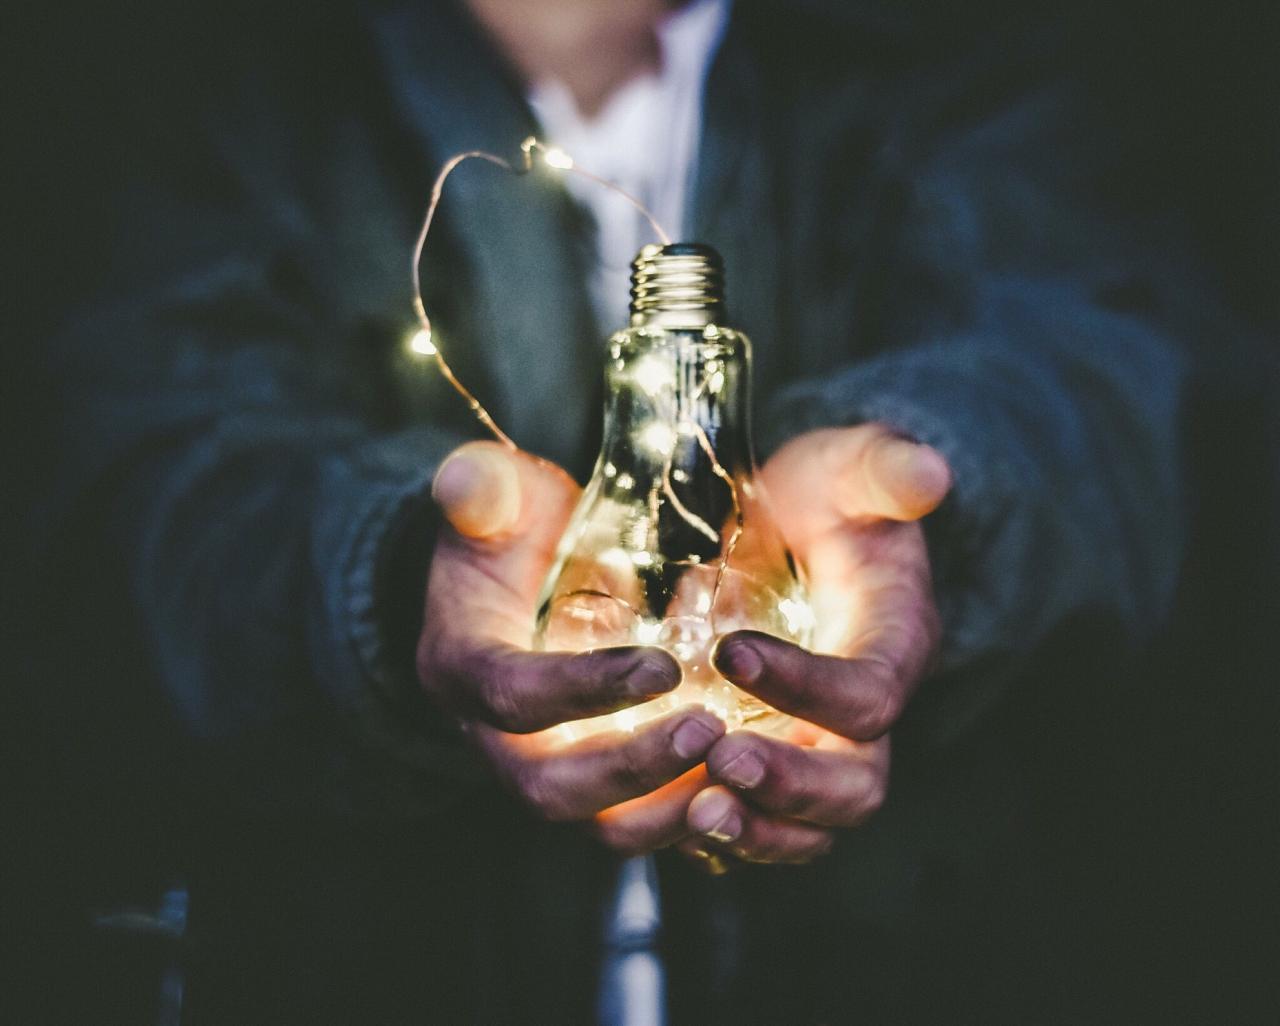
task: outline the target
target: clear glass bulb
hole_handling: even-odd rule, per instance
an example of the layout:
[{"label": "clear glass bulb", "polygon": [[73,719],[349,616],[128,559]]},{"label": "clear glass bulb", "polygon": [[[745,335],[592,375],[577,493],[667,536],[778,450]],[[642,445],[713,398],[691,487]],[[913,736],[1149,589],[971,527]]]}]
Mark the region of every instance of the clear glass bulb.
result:
[{"label": "clear glass bulb", "polygon": [[[683,668],[683,681],[671,694],[630,709],[562,726],[567,737],[633,727],[688,703],[703,704],[732,727],[778,730],[787,718],[728,682],[712,667],[711,655],[718,636],[747,627],[803,644],[809,643],[814,616],[755,472],[749,420],[750,343],[744,334],[715,322],[724,309],[716,294],[702,307],[672,311],[670,294],[638,310],[633,297],[633,325],[609,339],[603,445],[594,472],[570,521],[539,600],[535,644],[544,649],[577,650],[627,644],[659,645],[671,653]],[[673,258],[664,273],[674,282],[680,256],[715,254],[706,248],[680,244],[643,250],[637,268],[665,255]],[[684,299],[697,289],[682,278]]]}]

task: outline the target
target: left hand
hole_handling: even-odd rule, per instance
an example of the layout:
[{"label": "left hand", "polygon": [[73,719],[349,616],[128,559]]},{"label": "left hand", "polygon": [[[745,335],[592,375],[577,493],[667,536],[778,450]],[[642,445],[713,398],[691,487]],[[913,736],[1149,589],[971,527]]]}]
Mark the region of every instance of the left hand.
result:
[{"label": "left hand", "polygon": [[713,785],[699,792],[688,808],[687,823],[695,835],[680,844],[682,851],[705,858],[725,853],[754,862],[805,862],[831,848],[834,828],[858,826],[882,804],[888,787],[889,733],[929,664],[941,634],[924,537],[918,520],[941,503],[951,485],[950,469],[937,451],[901,438],[879,423],[850,428],[813,431],[790,441],[763,468],[764,481],[784,535],[806,572],[818,627],[814,652],[755,631],[739,631],[722,637],[715,654],[716,667],[733,683],[795,718],[784,740],[743,730],[725,735],[709,752],[706,765]]}]

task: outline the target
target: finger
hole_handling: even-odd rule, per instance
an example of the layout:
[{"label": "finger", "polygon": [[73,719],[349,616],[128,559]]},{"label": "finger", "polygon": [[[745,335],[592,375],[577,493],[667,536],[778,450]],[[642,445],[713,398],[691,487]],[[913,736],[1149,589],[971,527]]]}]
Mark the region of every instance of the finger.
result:
[{"label": "finger", "polygon": [[724,723],[703,708],[685,708],[640,728],[633,734],[599,734],[568,745],[549,745],[545,737],[529,738],[509,735],[478,725],[477,741],[497,764],[509,787],[545,819],[559,822],[584,820],[603,810],[656,790],[704,760],[707,750],[724,734]]},{"label": "finger", "polygon": [[825,728],[845,738],[867,741],[881,737],[897,719],[906,703],[909,682],[901,678],[894,662],[883,658],[847,658],[813,653],[793,644],[756,631],[738,631],[721,638],[713,653],[714,665],[728,680],[777,709]]},{"label": "finger", "polygon": [[508,540],[514,535],[529,536],[540,550],[555,545],[581,490],[560,467],[521,450],[508,448],[490,440],[465,443],[447,456],[433,478],[432,495],[450,525],[464,538],[475,541]]},{"label": "finger", "polygon": [[591,826],[591,833],[612,850],[625,855],[644,854],[664,848],[688,838],[689,830],[686,820],[689,804],[698,792],[708,786],[709,780],[705,766],[699,765],[674,780],[651,792],[605,809],[596,815]]},{"label": "finger", "polygon": [[800,863],[807,862],[829,851],[834,839],[830,831],[794,821],[753,812],[740,798],[727,788],[718,786],[701,791],[689,805],[688,824],[693,831],[745,861],[777,863]]},{"label": "finger", "polygon": [[519,517],[521,502],[520,481],[516,463],[509,451],[493,442],[471,442],[458,447],[446,458],[437,471],[432,486],[432,496],[452,526],[462,535],[472,538],[485,538],[504,533],[514,528]]},{"label": "finger", "polygon": [[882,805],[886,794],[888,775],[888,739],[863,745],[842,740],[828,748],[803,747],[747,731],[736,731],[717,742],[707,757],[707,769],[712,779],[727,786],[749,801],[751,807],[779,816],[827,827],[853,827],[861,824]]},{"label": "finger", "polygon": [[937,507],[951,488],[951,474],[947,462],[935,449],[900,437],[877,425],[871,440],[862,440],[846,432],[834,445],[826,462],[834,468],[833,486],[836,505],[845,516],[852,518],[868,516],[904,521],[919,519]]},{"label": "finger", "polygon": [[681,667],[670,654],[656,647],[623,646],[591,650],[581,653],[533,652],[502,643],[490,642],[472,646],[447,640],[435,648],[425,644],[420,651],[419,675],[456,715],[479,720],[511,733],[532,733],[563,722],[608,713],[658,697],[676,687],[681,678]]},{"label": "finger", "polygon": [[[486,641],[496,641],[527,648],[539,591],[554,559],[557,544],[579,495],[579,488],[560,468],[522,452],[510,451],[492,442],[476,442],[459,447],[438,473],[434,489],[446,518],[446,526],[439,531],[430,567],[424,632],[433,648],[458,638],[463,648]],[[513,521],[506,496],[511,495],[513,474],[519,511]],[[453,528],[451,515],[471,536]],[[484,502],[474,498],[476,494],[486,497]],[[482,537],[483,530],[497,532]]]}]

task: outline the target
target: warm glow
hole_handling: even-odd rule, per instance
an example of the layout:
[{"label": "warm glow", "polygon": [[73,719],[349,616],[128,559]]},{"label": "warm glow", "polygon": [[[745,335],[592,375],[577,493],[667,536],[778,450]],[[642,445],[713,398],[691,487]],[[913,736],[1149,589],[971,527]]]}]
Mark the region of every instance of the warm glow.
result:
[{"label": "warm glow", "polygon": [[562,170],[569,170],[573,168],[574,163],[571,157],[564,151],[557,147],[549,147],[544,152],[544,160],[551,167]]},{"label": "warm glow", "polygon": [[647,448],[656,453],[666,455],[671,453],[674,448],[676,437],[675,432],[666,424],[656,422],[648,425],[640,433],[640,441]]},{"label": "warm glow", "polygon": [[670,368],[665,362],[655,357],[644,357],[637,364],[633,373],[637,385],[650,397],[656,396],[663,389],[669,387],[673,384]]},{"label": "warm glow", "polygon": [[630,556],[624,549],[617,547],[612,547],[601,552],[599,557],[601,564],[614,570],[627,569],[631,566]]},{"label": "warm glow", "polygon": [[794,635],[804,635],[814,627],[815,619],[811,606],[805,601],[789,598],[781,601],[778,607],[786,622],[788,628]]},{"label": "warm glow", "polygon": [[419,329],[410,335],[407,345],[410,351],[416,354],[429,357],[437,355],[437,349],[432,339],[431,333],[425,329]]}]

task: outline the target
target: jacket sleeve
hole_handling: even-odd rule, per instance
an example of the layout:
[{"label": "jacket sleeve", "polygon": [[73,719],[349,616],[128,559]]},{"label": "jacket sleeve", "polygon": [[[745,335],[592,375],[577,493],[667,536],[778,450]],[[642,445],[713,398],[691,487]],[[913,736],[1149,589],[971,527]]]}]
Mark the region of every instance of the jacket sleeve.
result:
[{"label": "jacket sleeve", "polygon": [[[308,151],[304,135],[262,95],[258,102],[183,130],[120,207],[109,275],[99,297],[77,304],[43,354],[53,386],[59,457],[40,511],[45,547],[55,553],[69,536],[120,569],[94,601],[129,608],[174,728],[183,776],[234,807],[332,813],[411,814],[439,806],[478,775],[474,764],[425,704],[412,676],[412,646],[434,526],[428,491],[436,464],[464,437],[461,431],[390,415],[379,395],[365,316],[372,309],[408,327],[407,260],[394,260],[395,271],[346,262],[320,187],[295,160]],[[376,248],[400,257],[412,225],[403,224]],[[339,183],[350,192],[371,195],[368,181]],[[360,312],[349,299],[363,289],[371,295]],[[310,168],[340,179],[341,168]]]},{"label": "jacket sleeve", "polygon": [[[1170,290],[1183,284],[1137,227],[1110,220],[1098,210],[1101,138],[1089,139],[1073,89],[1053,87],[1025,94],[915,139],[899,138],[882,150],[883,246],[870,254],[875,294],[859,305],[868,319],[851,329],[870,339],[873,354],[819,379],[802,380],[781,394],[770,415],[771,442],[820,426],[878,420],[943,452],[954,472],[954,493],[926,524],[944,633],[936,684],[922,690],[909,715],[935,738],[955,738],[985,714],[1055,631],[1084,623],[1090,643],[1130,651],[1150,636],[1172,605],[1186,525],[1179,438],[1180,409],[1193,360]],[[961,95],[952,108],[973,111],[979,101]]]}]

